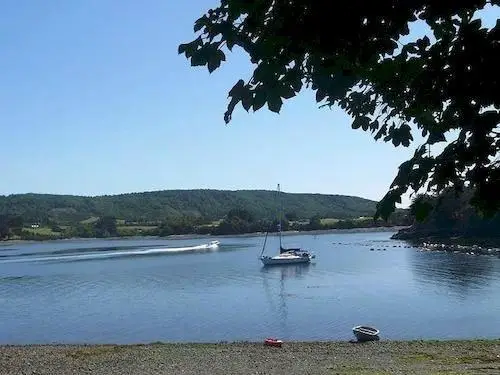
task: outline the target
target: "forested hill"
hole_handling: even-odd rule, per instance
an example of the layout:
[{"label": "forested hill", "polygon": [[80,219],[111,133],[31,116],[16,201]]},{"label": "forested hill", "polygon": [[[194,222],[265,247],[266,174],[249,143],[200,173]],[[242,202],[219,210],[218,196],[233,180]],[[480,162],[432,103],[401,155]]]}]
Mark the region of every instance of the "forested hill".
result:
[{"label": "forested hill", "polygon": [[[69,224],[95,217],[109,216],[130,221],[156,221],[186,216],[197,217],[207,220],[217,220],[223,218],[229,210],[236,208],[246,209],[258,218],[272,218],[276,215],[278,203],[275,191],[255,190],[226,191],[222,190],[167,190],[161,191],[90,197],[65,195],[27,194],[0,196],[0,214],[21,216],[25,221],[42,222],[47,220],[62,224]],[[376,202],[358,197],[337,195],[282,193],[284,212],[292,215],[299,219],[315,216],[336,218],[340,219],[374,215]]]}]

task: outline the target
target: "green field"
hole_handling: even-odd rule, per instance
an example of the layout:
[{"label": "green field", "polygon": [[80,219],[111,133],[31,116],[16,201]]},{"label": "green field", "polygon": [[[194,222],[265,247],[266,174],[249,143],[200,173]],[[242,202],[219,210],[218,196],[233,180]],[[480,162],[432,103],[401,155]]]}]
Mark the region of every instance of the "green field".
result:
[{"label": "green field", "polygon": [[157,229],[157,226],[125,226],[121,225],[123,226],[118,225],[117,228],[118,234],[122,236],[126,236],[141,235],[146,233],[153,232]]},{"label": "green field", "polygon": [[219,220],[215,220],[208,224],[205,224],[199,226],[201,227],[215,227],[219,225],[223,220],[221,219]]},{"label": "green field", "polygon": [[[337,223],[342,220],[346,220],[346,219],[330,218],[324,218],[320,220],[322,225],[332,225]],[[350,219],[348,219],[354,223],[360,223],[373,221],[373,218],[369,216],[359,216],[361,217]]]},{"label": "green field", "polygon": [[36,235],[47,236],[52,236],[56,237],[60,235],[60,233],[58,232],[54,232],[51,228],[47,227],[42,227],[36,228],[27,227],[23,228],[23,232],[25,232]]},{"label": "green field", "polygon": [[339,220],[340,219],[332,218],[324,218],[320,220],[322,225],[331,225],[336,224]]},{"label": "green field", "polygon": [[92,224],[98,221],[99,219],[99,217],[91,216],[93,217],[90,217],[86,219],[81,221],[80,223],[83,224]]}]

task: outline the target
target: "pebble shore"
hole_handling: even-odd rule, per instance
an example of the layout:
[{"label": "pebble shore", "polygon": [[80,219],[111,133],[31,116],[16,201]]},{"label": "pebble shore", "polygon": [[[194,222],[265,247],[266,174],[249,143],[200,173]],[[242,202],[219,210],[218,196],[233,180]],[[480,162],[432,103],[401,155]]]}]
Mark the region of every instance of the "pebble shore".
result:
[{"label": "pebble shore", "polygon": [[355,374],[365,375],[409,374],[500,374],[500,340],[470,341],[383,341],[360,344],[345,342],[285,342],[282,348],[265,346],[261,343],[189,344],[103,345],[62,345],[0,346],[0,375],[89,374],[139,374],[143,375],[164,374],[206,374],[210,375],[225,374],[284,374],[288,375]]}]

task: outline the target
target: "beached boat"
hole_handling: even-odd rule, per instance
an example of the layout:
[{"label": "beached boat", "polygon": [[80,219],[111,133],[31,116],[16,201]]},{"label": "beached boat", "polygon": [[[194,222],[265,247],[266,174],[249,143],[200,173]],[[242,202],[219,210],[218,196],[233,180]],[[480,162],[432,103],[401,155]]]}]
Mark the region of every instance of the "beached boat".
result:
[{"label": "beached boat", "polygon": [[266,338],[264,341],[264,345],[270,346],[281,347],[283,342],[284,341],[274,338]]},{"label": "beached boat", "polygon": [[353,327],[353,332],[356,337],[358,341],[362,342],[369,341],[375,341],[379,340],[379,335],[380,331],[373,327],[360,325],[358,326]]},{"label": "beached boat", "polygon": [[[315,255],[306,250],[299,248],[284,248],[282,244],[282,224],[283,208],[281,203],[278,227],[278,231],[280,248],[280,252],[278,255],[274,256],[263,255],[267,243],[268,231],[266,234],[263,247],[260,255],[260,259],[265,266],[278,265],[299,264],[310,263],[313,258],[314,260]],[[280,186],[278,183],[277,193],[280,194]]]}]

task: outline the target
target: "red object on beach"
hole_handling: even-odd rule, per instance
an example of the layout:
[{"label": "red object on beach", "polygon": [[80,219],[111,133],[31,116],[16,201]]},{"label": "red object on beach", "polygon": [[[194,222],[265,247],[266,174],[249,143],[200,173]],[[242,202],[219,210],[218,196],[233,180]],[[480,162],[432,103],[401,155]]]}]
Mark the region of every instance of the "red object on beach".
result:
[{"label": "red object on beach", "polygon": [[281,347],[283,342],[282,340],[279,340],[275,338],[266,338],[264,342],[264,344],[270,346]]}]

